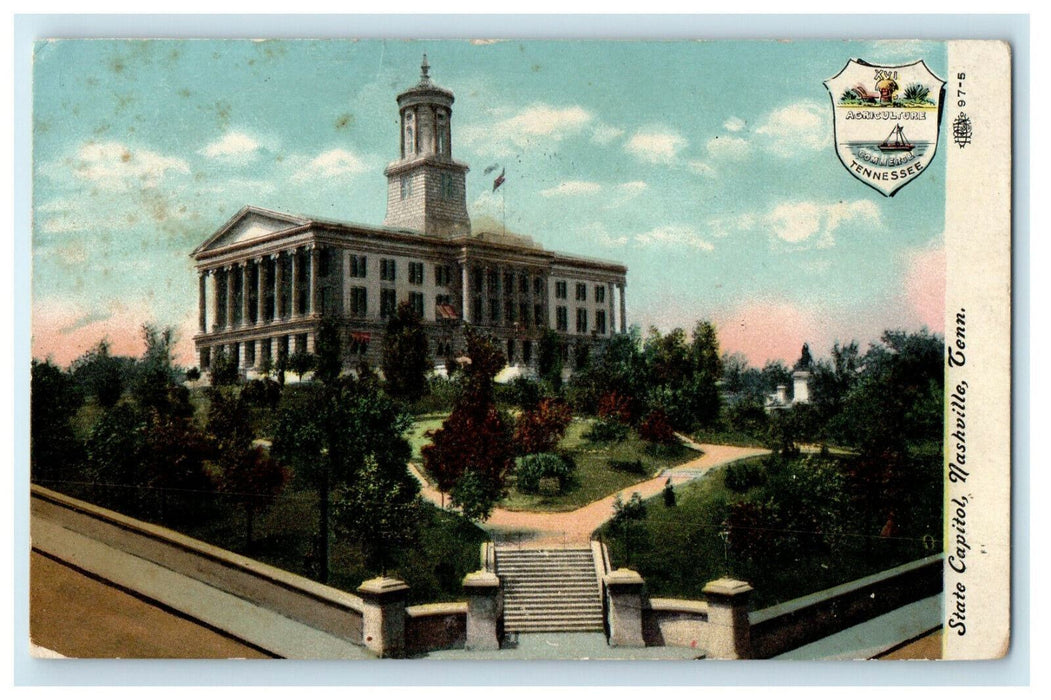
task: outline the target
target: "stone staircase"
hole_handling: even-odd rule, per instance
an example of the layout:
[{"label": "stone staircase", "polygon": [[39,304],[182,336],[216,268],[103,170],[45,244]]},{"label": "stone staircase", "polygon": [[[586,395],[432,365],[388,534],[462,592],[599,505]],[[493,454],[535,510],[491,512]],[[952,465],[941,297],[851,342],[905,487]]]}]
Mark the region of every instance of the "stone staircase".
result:
[{"label": "stone staircase", "polygon": [[536,632],[603,631],[603,608],[592,550],[587,548],[531,549],[497,545],[495,552],[496,573],[500,577],[504,598],[504,632]]}]

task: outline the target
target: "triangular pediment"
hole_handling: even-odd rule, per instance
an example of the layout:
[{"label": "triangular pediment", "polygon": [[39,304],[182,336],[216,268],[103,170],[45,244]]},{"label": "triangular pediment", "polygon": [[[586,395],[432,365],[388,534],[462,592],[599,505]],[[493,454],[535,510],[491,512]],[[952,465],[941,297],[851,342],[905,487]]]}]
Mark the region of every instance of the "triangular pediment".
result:
[{"label": "triangular pediment", "polygon": [[297,229],[309,224],[311,220],[260,208],[248,206],[243,208],[195,251],[194,255],[265,238],[282,231]]}]

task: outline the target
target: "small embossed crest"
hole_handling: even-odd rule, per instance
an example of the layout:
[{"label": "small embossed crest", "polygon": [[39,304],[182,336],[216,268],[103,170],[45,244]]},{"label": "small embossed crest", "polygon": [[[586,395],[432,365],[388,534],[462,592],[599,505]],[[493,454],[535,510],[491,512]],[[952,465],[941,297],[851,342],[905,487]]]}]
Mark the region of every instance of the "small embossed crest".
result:
[{"label": "small embossed crest", "polygon": [[937,77],[922,60],[909,64],[890,66],[876,65],[852,58],[838,74],[824,83],[832,100],[836,151],[843,164],[857,179],[890,197],[925,171],[934,157],[937,148],[945,82]]}]

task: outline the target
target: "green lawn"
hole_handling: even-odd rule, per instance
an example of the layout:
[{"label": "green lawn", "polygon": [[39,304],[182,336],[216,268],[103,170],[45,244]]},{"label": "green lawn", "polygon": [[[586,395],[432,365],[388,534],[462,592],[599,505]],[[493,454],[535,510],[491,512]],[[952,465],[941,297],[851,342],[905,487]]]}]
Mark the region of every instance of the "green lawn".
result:
[{"label": "green lawn", "polygon": [[422,466],[422,458],[421,451],[422,447],[431,443],[430,438],[426,436],[427,432],[441,428],[443,422],[447,419],[449,414],[430,414],[418,417],[413,424],[406,436],[412,447],[412,459]]}]

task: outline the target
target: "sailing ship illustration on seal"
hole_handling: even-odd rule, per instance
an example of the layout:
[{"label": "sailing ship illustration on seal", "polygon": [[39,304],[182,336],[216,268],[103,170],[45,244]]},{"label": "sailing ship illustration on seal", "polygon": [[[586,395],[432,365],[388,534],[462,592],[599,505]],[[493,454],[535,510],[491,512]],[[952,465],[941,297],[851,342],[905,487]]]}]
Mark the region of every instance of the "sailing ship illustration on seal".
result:
[{"label": "sailing ship illustration on seal", "polygon": [[908,141],[904,134],[903,128],[901,124],[897,124],[887,137],[878,146],[879,150],[883,152],[910,152],[914,149],[914,145]]}]

